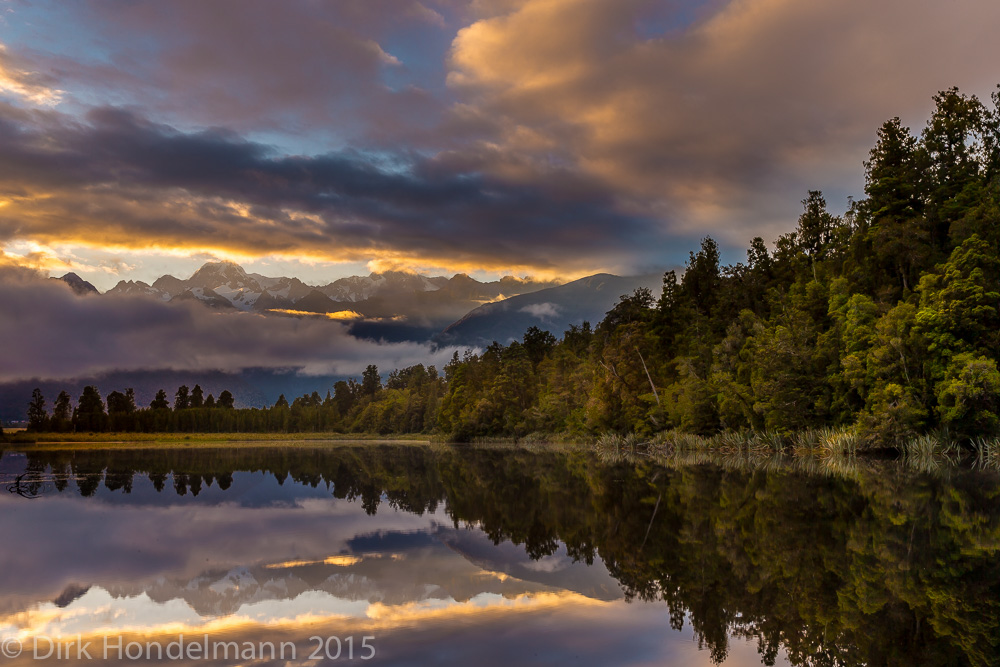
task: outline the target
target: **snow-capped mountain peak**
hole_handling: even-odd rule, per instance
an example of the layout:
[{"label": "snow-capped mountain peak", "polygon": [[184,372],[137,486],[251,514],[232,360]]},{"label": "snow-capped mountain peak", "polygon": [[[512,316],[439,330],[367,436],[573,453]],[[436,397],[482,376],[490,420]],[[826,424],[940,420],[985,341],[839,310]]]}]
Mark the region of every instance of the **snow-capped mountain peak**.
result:
[{"label": "snow-capped mountain peak", "polygon": [[230,261],[209,262],[197,270],[188,281],[189,285],[218,291],[219,287],[225,286],[232,290],[244,290],[260,293],[263,289],[259,283],[253,278],[239,265]]},{"label": "snow-capped mountain peak", "polygon": [[149,285],[140,281],[121,281],[107,293],[113,297],[131,297],[144,296],[172,302],[196,302],[215,309],[249,311],[265,314],[305,317],[341,312],[349,313],[349,319],[352,333],[358,336],[389,340],[427,340],[481,304],[549,287],[554,284],[510,277],[495,282],[481,282],[463,273],[450,277],[421,275],[411,271],[392,271],[340,278],[325,285],[309,285],[294,277],[272,277],[250,272],[232,261],[213,261],[203,265],[186,280],[165,274]]}]

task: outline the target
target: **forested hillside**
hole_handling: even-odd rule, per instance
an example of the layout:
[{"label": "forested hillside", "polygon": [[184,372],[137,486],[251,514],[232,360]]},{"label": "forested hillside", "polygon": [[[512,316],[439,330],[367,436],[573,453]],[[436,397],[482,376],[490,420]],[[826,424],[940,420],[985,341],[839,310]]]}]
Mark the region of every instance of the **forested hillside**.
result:
[{"label": "forested hillside", "polygon": [[[927,431],[945,429],[953,440],[996,434],[1000,428],[1000,137],[1000,95],[994,92],[990,106],[953,88],[937,95],[935,111],[919,136],[894,119],[882,125],[866,166],[865,198],[851,203],[844,217],[831,214],[820,191],[809,192],[796,228],[770,245],[760,238],[753,239],[744,262],[721,267],[718,244],[708,237],[690,257],[683,275],[667,272],[660,296],[642,289],[623,297],[599,324],[571,328],[561,338],[533,328],[520,341],[458,356],[439,372],[419,366],[391,373],[385,386],[372,366],[361,382],[340,382],[326,398],[316,394],[263,411],[198,408],[200,417],[177,415],[187,408],[160,405],[161,421],[136,413],[129,423],[141,430],[331,430],[389,432],[437,431],[461,440],[485,436],[524,436],[533,432],[591,435],[609,431],[648,434],[673,429],[704,435],[724,430],[793,431],[828,426],[856,426],[871,440],[890,444]],[[114,414],[95,425],[126,427]],[[35,409],[36,427],[45,426],[43,414]]]}]

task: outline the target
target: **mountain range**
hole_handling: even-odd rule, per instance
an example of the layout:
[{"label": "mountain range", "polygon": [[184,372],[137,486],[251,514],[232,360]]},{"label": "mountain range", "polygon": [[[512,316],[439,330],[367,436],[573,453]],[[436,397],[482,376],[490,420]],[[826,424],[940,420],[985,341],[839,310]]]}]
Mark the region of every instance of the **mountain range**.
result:
[{"label": "mountain range", "polygon": [[[480,282],[465,274],[430,277],[407,272],[394,271],[342,278],[325,285],[311,286],[294,277],[270,277],[255,273],[247,273],[239,264],[224,261],[206,263],[186,281],[166,274],[150,284],[140,281],[121,281],[103,296],[145,296],[171,302],[194,300],[216,309],[247,311],[276,315],[336,314],[336,318],[348,322],[353,333],[360,337],[391,341],[425,341],[478,306],[485,303],[554,286],[557,282],[539,281],[508,276],[492,282]],[[68,274],[62,278],[80,295],[97,291],[74,274]]]},{"label": "mountain range", "polygon": [[623,277],[601,273],[561,285],[511,297],[504,300],[479,306],[441,332],[434,340],[441,346],[453,345],[475,347],[483,347],[495,341],[505,344],[521,339],[527,328],[534,326],[560,336],[572,326],[587,322],[596,325],[623,295],[631,294],[636,288],[650,288],[655,295],[662,284],[662,274],[631,277]]},{"label": "mountain range", "polygon": [[[166,274],[149,285],[141,281],[121,281],[105,294],[110,295],[147,295],[170,301],[177,299],[196,299],[214,307],[263,312],[290,309],[294,306],[309,305],[308,312],[321,313],[334,312],[380,299],[417,293],[437,293],[457,300],[483,301],[540,289],[558,284],[506,277],[494,282],[482,283],[464,274],[457,274],[451,278],[425,276],[407,272],[394,271],[342,278],[322,286],[310,286],[297,278],[270,277],[255,273],[248,273],[237,263],[226,261],[206,263],[185,281]],[[73,273],[62,278],[73,286],[83,282]]]},{"label": "mountain range", "polygon": [[[640,287],[650,288],[656,296],[662,281],[661,273],[627,278],[601,273],[564,284],[507,277],[491,282],[480,282],[463,273],[448,277],[430,277],[401,272],[372,273],[368,276],[350,276],[322,286],[309,286],[298,279],[250,274],[233,262],[215,262],[206,264],[185,281],[166,274],[150,285],[140,281],[122,281],[104,294],[72,272],[61,278],[82,298],[114,298],[124,296],[141,296],[170,302],[192,300],[213,308],[235,311],[249,311],[275,316],[306,317],[337,313],[355,337],[392,342],[409,341],[434,344],[439,347],[484,347],[495,341],[505,344],[520,338],[531,325],[559,336],[572,325],[597,324],[622,296]],[[64,388],[77,397],[85,384],[94,384],[104,392],[133,386],[140,404],[147,405],[159,388],[172,392],[178,385],[200,383],[207,394],[229,389],[240,407],[272,405],[281,393],[291,397],[318,390],[323,396],[339,377],[305,377],[290,369],[251,368],[229,373],[205,369],[196,373],[172,371],[167,363],[165,370],[133,371],[124,370],[88,378],[68,378],[57,381],[25,380],[0,383],[0,417],[7,420],[24,418],[27,397],[35,386],[51,399]]]},{"label": "mountain range", "polygon": [[[656,290],[661,282],[660,273],[628,278],[601,273],[564,284],[507,276],[493,282],[481,282],[463,273],[448,278],[396,271],[341,278],[325,285],[313,286],[293,277],[272,277],[247,272],[233,261],[208,262],[186,280],[165,274],[150,285],[141,281],[121,281],[101,297],[142,296],[170,302],[195,301],[220,310],[248,311],[279,316],[327,315],[347,323],[353,336],[390,342],[411,341],[473,347],[519,339],[527,328],[533,325],[558,335],[572,326],[587,321],[596,324],[621,296],[641,286]],[[100,294],[94,286],[72,273],[61,277],[80,295]]]}]

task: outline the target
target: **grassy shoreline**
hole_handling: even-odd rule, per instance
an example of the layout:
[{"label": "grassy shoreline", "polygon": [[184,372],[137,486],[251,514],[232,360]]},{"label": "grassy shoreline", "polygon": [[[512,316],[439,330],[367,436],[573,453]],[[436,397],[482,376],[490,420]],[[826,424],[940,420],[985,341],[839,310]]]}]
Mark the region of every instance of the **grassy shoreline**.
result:
[{"label": "grassy shoreline", "polygon": [[[890,445],[879,445],[863,437],[853,428],[827,428],[786,434],[771,432],[723,432],[709,437],[674,431],[663,432],[650,437],[628,434],[606,433],[596,437],[579,437],[564,433],[554,434],[533,433],[520,438],[507,437],[475,438],[471,443],[450,443],[489,446],[578,446],[609,455],[635,454],[660,455],[687,452],[727,454],[742,453],[757,455],[768,453],[797,457],[947,459],[973,458],[994,463],[1000,460],[1000,439],[979,438],[962,445],[939,434],[927,434]],[[448,442],[439,435],[413,434],[332,433],[328,432],[290,433],[35,433],[20,430],[15,432],[5,432],[0,444],[36,448],[117,447],[211,447],[236,444],[243,446],[314,446],[318,444],[382,442],[389,441],[401,444],[443,444]]]}]

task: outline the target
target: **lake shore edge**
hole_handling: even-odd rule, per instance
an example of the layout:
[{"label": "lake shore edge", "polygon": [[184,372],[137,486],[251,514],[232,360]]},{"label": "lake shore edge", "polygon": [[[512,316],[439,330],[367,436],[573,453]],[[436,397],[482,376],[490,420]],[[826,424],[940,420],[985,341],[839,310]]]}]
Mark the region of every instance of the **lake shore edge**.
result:
[{"label": "lake shore edge", "polygon": [[430,445],[458,444],[527,447],[535,446],[576,447],[593,450],[607,457],[643,455],[660,456],[684,453],[746,454],[752,456],[767,454],[798,457],[886,459],[902,458],[932,460],[971,461],[990,466],[1000,466],[1000,438],[980,438],[961,443],[939,433],[930,433],[894,443],[882,443],[863,437],[855,428],[823,428],[790,433],[741,431],[723,431],[711,437],[671,430],[652,435],[605,433],[595,437],[583,437],[566,433],[552,434],[532,433],[522,437],[484,437],[465,442],[452,441],[439,434],[394,434],[309,432],[305,433],[36,433],[28,431],[6,432],[0,443],[36,449],[57,448],[213,447],[228,445],[297,447],[321,444],[358,444],[391,442],[397,444]]}]

